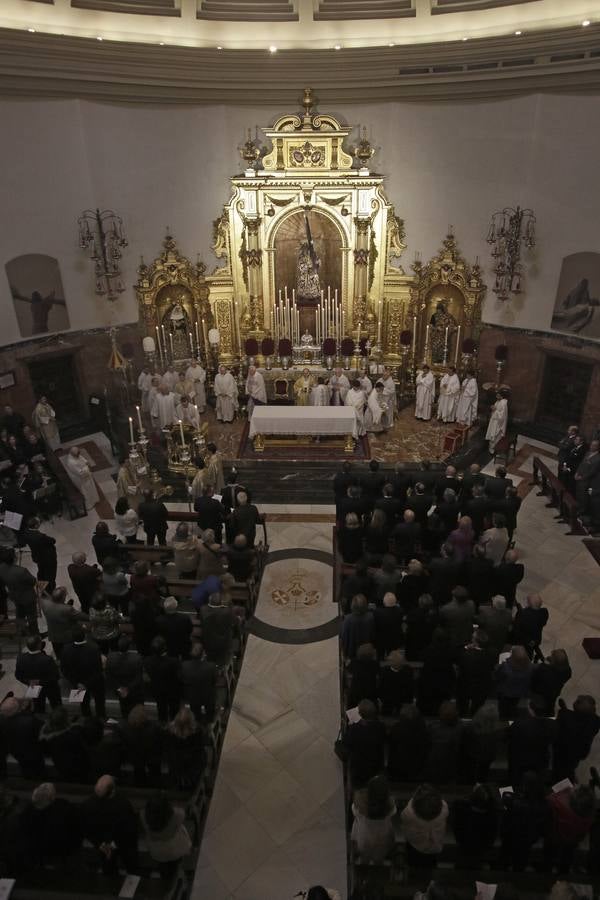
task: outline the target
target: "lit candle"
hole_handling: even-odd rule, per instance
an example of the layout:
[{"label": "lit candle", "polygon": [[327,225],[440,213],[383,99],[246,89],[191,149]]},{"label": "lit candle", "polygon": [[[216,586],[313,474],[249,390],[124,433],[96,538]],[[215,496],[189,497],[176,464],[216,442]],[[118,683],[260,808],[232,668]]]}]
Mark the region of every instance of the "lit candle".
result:
[{"label": "lit candle", "polygon": [[198,321],[196,318],[195,325],[196,343],[196,347],[198,358],[200,355],[200,341],[199,334]]},{"label": "lit candle", "polygon": [[413,318],[413,350],[416,350],[416,345],[417,325],[417,318],[415,315]]},{"label": "lit candle", "polygon": [[199,412],[197,404],[194,404],[194,406],[196,413],[196,422],[198,423],[196,427],[197,428],[199,428],[199,420],[200,422],[199,416]]},{"label": "lit candle", "polygon": [[162,339],[163,348],[164,352],[165,360],[166,362],[168,351],[168,347],[166,337],[165,329],[164,325],[161,325]]},{"label": "lit candle", "polygon": [[342,308],[341,318],[342,316],[342,322],[341,326],[342,330],[342,335],[341,333],[342,339],[343,339],[345,335],[345,312]]},{"label": "lit candle", "polygon": [[132,444],[134,444],[133,420],[132,418],[133,417],[129,417],[130,442]]},{"label": "lit candle", "polygon": [[136,408],[140,433],[143,429],[143,426],[141,417],[140,406],[136,404]]},{"label": "lit candle", "polygon": [[358,345],[360,344],[361,328],[361,322],[359,322],[358,325],[357,339],[357,343]]},{"label": "lit candle", "polygon": [[459,356],[460,348],[461,325],[458,326],[457,334],[455,352],[455,365],[457,365]]},{"label": "lit candle", "polygon": [[194,352],[193,339],[193,335],[191,331],[190,330],[189,335],[190,350],[192,357]]},{"label": "lit candle", "polygon": [[173,362],[174,360],[174,348],[173,333],[169,331],[169,336],[171,352],[171,358]]},{"label": "lit candle", "polygon": [[155,326],[156,335],[157,341],[157,345],[159,352],[159,357],[162,361],[162,353],[160,337],[160,332],[158,326]]},{"label": "lit candle", "polygon": [[425,354],[426,356],[428,350],[429,344],[429,338],[430,326],[429,323],[426,327],[425,346]]},{"label": "lit candle", "polygon": [[382,299],[380,299],[378,305],[378,327],[377,342],[379,346],[381,343],[382,321]]},{"label": "lit candle", "polygon": [[182,445],[182,446],[186,446],[185,442],[185,438],[183,424],[182,420],[180,418],[179,422]]},{"label": "lit candle", "polygon": [[205,353],[206,353],[208,358],[208,343],[207,336],[205,319],[203,317],[202,319],[202,332],[204,344]]}]

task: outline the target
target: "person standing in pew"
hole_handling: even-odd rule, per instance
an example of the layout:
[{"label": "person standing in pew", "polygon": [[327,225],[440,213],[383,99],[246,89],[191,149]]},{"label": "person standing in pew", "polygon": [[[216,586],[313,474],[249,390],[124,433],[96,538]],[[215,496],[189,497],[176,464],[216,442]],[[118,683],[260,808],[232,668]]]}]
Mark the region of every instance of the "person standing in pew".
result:
[{"label": "person standing in pew", "polygon": [[61,655],[60,664],[63,675],[70,683],[72,688],[85,688],[85,694],[81,704],[82,715],[90,716],[91,699],[94,700],[96,716],[102,719],[106,719],[105,698],[105,687],[101,653],[96,644],[88,640],[82,628],[78,627],[73,634],[73,642],[64,646]]},{"label": "person standing in pew", "polygon": [[119,558],[125,554],[125,549],[123,545],[116,536],[110,533],[106,522],[101,521],[96,524],[95,532],[92,537],[92,544],[96,554],[98,565],[103,566],[106,557]]},{"label": "person standing in pew", "polygon": [[54,709],[61,705],[61,697],[59,685],[60,674],[56,662],[44,652],[44,643],[38,634],[28,638],[26,644],[26,650],[16,657],[15,678],[24,685],[40,687],[39,695],[34,700],[33,705],[36,712],[44,714],[46,698]]},{"label": "person standing in pew", "polygon": [[379,679],[378,698],[381,703],[381,711],[384,716],[398,714],[404,705],[414,703],[414,680],[413,669],[406,664],[404,655],[401,650],[397,649],[391,652],[387,658],[388,665],[382,666]]},{"label": "person standing in pew", "polygon": [[160,546],[166,546],[166,536],[168,524],[168,510],[162,501],[155,497],[152,491],[144,491],[144,499],[139,505],[138,510],[138,514],[143,524],[144,530],[146,534],[146,544],[153,546],[156,538]]},{"label": "person standing in pew", "polygon": [[158,717],[163,724],[174,718],[178,711],[182,700],[181,665],[179,659],[168,655],[166,640],[158,634],[153,640],[151,646],[151,655],[144,659],[144,668],[149,680],[151,694],[157,705]]},{"label": "person standing in pew", "polygon": [[231,526],[234,537],[238,534],[244,534],[249,547],[254,547],[256,536],[256,528],[261,520],[260,514],[256,505],[249,502],[248,495],[244,492],[238,493],[238,505],[231,515]]},{"label": "person standing in pew", "polygon": [[217,683],[217,666],[206,657],[203,645],[196,640],[192,645],[189,659],[184,660],[182,664],[182,677],[184,698],[198,722],[212,722],[215,716]]},{"label": "person standing in pew", "polygon": [[133,571],[130,580],[131,597],[137,602],[142,600],[151,606],[157,615],[159,610],[162,597],[162,593],[166,590],[166,582],[164,577],[151,574],[149,564],[144,560],[137,560],[134,564]]},{"label": "person standing in pew", "polygon": [[101,576],[101,572],[97,565],[88,565],[86,553],[78,552],[72,555],[72,562],[68,565],[67,570],[72,583],[73,589],[78,598],[82,612],[87,613],[100,584]]},{"label": "person standing in pew", "polygon": [[187,522],[179,522],[176,528],[175,535],[170,545],[173,550],[175,570],[178,578],[195,578],[199,561],[199,557],[198,540],[191,534]]},{"label": "person standing in pew", "polygon": [[227,665],[231,657],[234,633],[236,626],[236,619],[232,608],[223,604],[221,594],[215,593],[210,596],[208,604],[200,609],[200,615],[202,631],[202,642],[209,660],[219,666]]},{"label": "person standing in pew", "polygon": [[52,644],[53,650],[57,660],[59,660],[64,645],[73,641],[73,632],[82,620],[86,620],[89,615],[85,612],[76,610],[73,605],[73,601],[66,602],[67,592],[65,587],[58,587],[52,593],[50,597],[44,596],[41,600],[41,606],[46,622],[48,639]]},{"label": "person standing in pew", "polygon": [[157,617],[157,626],[159,634],[164,638],[169,656],[180,658],[188,658],[191,644],[192,621],[189,615],[178,613],[178,600],[173,596],[168,596],[163,603],[163,613]]},{"label": "person standing in pew", "polygon": [[132,652],[130,637],[123,635],[119,638],[116,650],[111,650],[107,656],[105,668],[106,687],[117,694],[122,717],[126,718],[133,707],[144,702],[143,673],[143,665],[141,656],[136,652]]},{"label": "person standing in pew", "polygon": [[224,551],[222,545],[215,540],[215,535],[213,529],[208,529],[202,533],[201,539],[198,545],[199,559],[196,577],[198,581],[202,581],[210,575],[215,575],[220,576],[224,571]]},{"label": "person standing in pew", "polygon": [[37,579],[47,583],[48,592],[53,591],[56,586],[57,562],[56,542],[53,537],[40,531],[40,518],[34,517],[29,520],[28,527],[23,531],[22,540],[30,547],[32,560],[37,566]]},{"label": "person standing in pew", "polygon": [[208,529],[214,531],[216,540],[220,543],[222,542],[222,531],[225,520],[225,514],[223,506],[218,500],[214,498],[214,485],[208,484],[203,487],[201,496],[196,499],[194,504],[194,508],[197,514],[197,524],[201,531]]},{"label": "person standing in pew", "polygon": [[519,556],[518,551],[511,549],[506,552],[504,560],[498,566],[493,567],[492,576],[492,582],[495,593],[503,595],[506,600],[507,608],[512,609],[516,602],[516,592],[518,584],[522,581],[525,573],[524,565],[518,562]]},{"label": "person standing in pew", "polygon": [[253,575],[257,566],[256,550],[248,547],[245,534],[238,534],[234,539],[233,544],[227,551],[226,555],[229,572],[234,578],[236,582],[247,582]]},{"label": "person standing in pew", "polygon": [[95,784],[93,795],[83,802],[80,807],[82,833],[98,850],[104,874],[116,875],[120,866],[134,875],[138,868],[138,819],[134,809],[129,800],[117,790],[114,778],[108,775],[102,775]]}]

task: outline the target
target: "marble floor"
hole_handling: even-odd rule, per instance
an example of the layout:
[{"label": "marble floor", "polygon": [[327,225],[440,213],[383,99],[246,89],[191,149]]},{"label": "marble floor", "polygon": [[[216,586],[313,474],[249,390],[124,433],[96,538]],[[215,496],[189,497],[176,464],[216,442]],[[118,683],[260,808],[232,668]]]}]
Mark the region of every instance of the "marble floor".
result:
[{"label": "marble floor", "polygon": [[[260,507],[270,514],[269,543],[277,561],[267,566],[257,608],[259,618],[282,629],[315,627],[315,639],[303,644],[279,643],[250,635],[229,723],[192,894],[194,900],[286,900],[313,883],[322,883],[346,896],[346,858],[341,765],[332,751],[340,720],[338,638],[319,639],[320,628],[337,614],[331,595],[331,528],[335,509],[329,505],[284,505]],[[600,636],[600,571],[579,537],[566,535],[567,526],[554,521],[554,513],[529,485],[532,455],[554,460],[556,449],[529,439],[519,440],[517,460],[508,467],[524,498],[515,539],[527,572],[518,594],[523,600],[529,592],[541,592],[551,616],[544,633],[544,651],[565,647],[574,673],[562,694],[569,703],[581,692],[600,697],[600,661],[590,661],[580,643],[585,636]],[[98,517],[95,512],[73,522],[63,518],[43,527],[56,537],[59,557],[58,583],[71,587],[65,569],[74,551],[83,549],[93,558],[90,539]],[[116,499],[112,468],[93,473],[110,502]],[[6,660],[1,694],[13,689],[20,696],[25,689],[13,679],[11,660]],[[589,763],[600,765],[600,740],[596,740]],[[300,581],[301,594],[293,600],[293,577]],[[93,436],[109,459],[110,451],[102,437]]]}]

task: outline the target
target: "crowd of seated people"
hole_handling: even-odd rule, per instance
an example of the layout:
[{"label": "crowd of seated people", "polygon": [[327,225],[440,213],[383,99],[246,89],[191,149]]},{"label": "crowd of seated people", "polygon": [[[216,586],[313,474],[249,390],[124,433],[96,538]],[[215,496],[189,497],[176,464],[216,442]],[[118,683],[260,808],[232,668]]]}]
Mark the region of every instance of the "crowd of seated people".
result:
[{"label": "crowd of seated people", "polygon": [[[344,613],[340,635],[344,672],[345,729],[335,748],[347,765],[349,811],[354,862],[360,863],[399,862],[414,871],[433,870],[451,843],[454,868],[478,871],[483,866],[521,872],[533,862],[540,870],[566,877],[576,858],[590,876],[599,872],[595,851],[600,833],[593,787],[578,783],[578,767],[588,757],[600,724],[594,697],[581,694],[569,709],[560,696],[572,674],[566,651],[556,648],[546,658],[541,650],[544,628],[551,618],[540,595],[531,594],[519,604],[516,591],[525,573],[514,547],[518,508],[516,493],[503,467],[487,478],[476,465],[459,474],[451,467],[436,473],[425,463],[410,480],[402,466],[384,476],[373,462],[361,478],[349,464],[335,477],[338,567],[341,573],[340,604]],[[583,863],[576,851],[587,837],[590,849]]]}]

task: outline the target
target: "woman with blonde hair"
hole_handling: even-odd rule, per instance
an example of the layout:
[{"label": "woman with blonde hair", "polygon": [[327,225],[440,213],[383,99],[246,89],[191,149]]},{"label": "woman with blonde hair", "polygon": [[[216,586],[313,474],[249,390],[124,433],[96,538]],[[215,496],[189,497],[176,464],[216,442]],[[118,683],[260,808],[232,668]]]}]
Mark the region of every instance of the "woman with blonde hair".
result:
[{"label": "woman with blonde hair", "polygon": [[183,790],[193,789],[206,766],[206,754],[204,746],[204,733],[190,708],[184,705],[168,725],[166,737],[168,766],[170,775],[177,788]]},{"label": "woman with blonde hair", "polygon": [[342,527],[338,529],[338,545],[340,553],[344,562],[352,564],[357,562],[363,555],[363,544],[364,532],[358,516],[355,512],[349,512],[346,516]]}]

